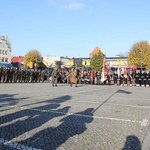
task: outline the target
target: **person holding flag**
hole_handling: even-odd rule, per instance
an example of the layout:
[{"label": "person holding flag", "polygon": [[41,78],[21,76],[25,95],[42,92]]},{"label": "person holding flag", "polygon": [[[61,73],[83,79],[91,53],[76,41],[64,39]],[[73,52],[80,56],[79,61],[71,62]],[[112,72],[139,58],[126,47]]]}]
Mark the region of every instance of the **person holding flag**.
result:
[{"label": "person holding flag", "polygon": [[124,70],[124,86],[127,86],[127,72],[125,67]]}]

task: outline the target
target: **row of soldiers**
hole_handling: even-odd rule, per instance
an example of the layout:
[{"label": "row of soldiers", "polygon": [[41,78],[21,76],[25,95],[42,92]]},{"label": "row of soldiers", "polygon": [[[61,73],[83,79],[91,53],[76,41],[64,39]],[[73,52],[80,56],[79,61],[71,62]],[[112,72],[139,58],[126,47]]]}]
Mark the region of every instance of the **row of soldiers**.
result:
[{"label": "row of soldiers", "polygon": [[[134,85],[139,86],[144,86],[149,87],[150,85],[150,71],[142,71],[142,72],[138,70],[128,73],[121,73],[118,77],[118,74],[114,72],[115,73],[108,72],[110,73],[106,73],[104,78],[102,78],[101,73],[98,71],[93,70],[85,71],[83,67],[82,69],[77,69],[77,75],[76,75],[78,79],[78,83],[84,84],[83,83],[102,85],[100,84],[116,85],[125,86],[129,85],[130,86]],[[60,82],[64,81],[64,83],[68,83],[67,76],[70,73],[60,69],[58,72],[59,72],[58,78],[58,82]]]},{"label": "row of soldiers", "polygon": [[48,74],[41,70],[24,69],[23,69],[8,67],[0,67],[0,82],[3,83],[20,83],[25,82],[23,83],[34,82],[44,82],[47,76],[49,76]]},{"label": "row of soldiers", "polygon": [[[150,85],[150,71],[142,71],[136,70],[135,72],[129,73],[121,73],[119,77],[118,74],[114,73],[115,74],[108,74],[107,77],[108,82],[110,82],[110,80],[113,80],[114,81],[114,85],[118,85],[118,84],[122,86],[124,85],[125,86],[130,85],[131,87],[134,83],[136,86],[140,86],[145,87],[143,86],[149,87]],[[119,83],[117,82],[118,80],[119,78]]]},{"label": "row of soldiers", "polygon": [[111,84],[115,85],[126,86],[128,85],[131,86],[133,85],[140,86],[144,87],[143,86],[149,87],[150,85],[150,71],[146,70],[148,71],[141,71],[137,70],[129,73],[125,72],[120,73],[120,75],[119,76],[116,72],[112,73],[110,72],[105,74],[105,77],[102,78],[101,73],[97,71],[91,70],[88,72],[84,72],[84,75],[82,77],[83,81],[85,82],[85,81],[91,84],[102,84],[113,85]]},{"label": "row of soldiers", "polygon": [[[138,70],[134,72],[125,74],[124,73],[120,73],[119,77],[117,73],[109,73],[105,74],[105,78],[106,79],[102,80],[101,73],[97,71],[93,70],[85,71],[84,68],[80,68],[82,69],[77,69],[77,73],[78,83],[99,84],[106,84],[111,85],[113,80],[113,84],[116,85],[126,86],[127,85],[133,85],[133,81],[134,82],[136,86],[150,86],[150,71],[140,71]],[[0,67],[0,82],[5,83],[19,83],[26,82],[24,83],[33,82],[43,82],[47,80],[49,81],[49,80],[52,75],[52,71],[55,69],[47,70],[40,70],[24,69],[5,67]],[[68,76],[71,70],[58,68],[58,73],[57,77],[58,83],[69,83]],[[119,83],[118,81],[119,79]]]}]

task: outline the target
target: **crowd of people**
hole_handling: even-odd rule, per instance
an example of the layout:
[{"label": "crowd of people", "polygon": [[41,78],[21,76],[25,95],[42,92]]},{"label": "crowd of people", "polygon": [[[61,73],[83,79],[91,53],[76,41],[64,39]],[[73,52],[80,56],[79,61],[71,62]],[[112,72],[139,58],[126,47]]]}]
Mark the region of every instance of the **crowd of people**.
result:
[{"label": "crowd of people", "polygon": [[74,83],[77,88],[77,84],[85,84],[106,85],[111,85],[130,86],[134,85],[136,86],[149,87],[150,85],[150,71],[142,71],[136,70],[126,74],[122,73],[118,76],[119,75],[115,72],[109,72],[105,73],[105,75],[103,79],[102,79],[100,71],[96,71],[92,69],[86,71],[84,67],[80,68],[69,68],[71,69],[65,68],[59,68],[57,67],[44,70],[38,69],[23,69],[8,67],[0,67],[0,82],[3,83],[28,83],[30,82],[35,83],[39,82],[38,83],[47,81],[52,83],[52,86],[57,86],[58,83],[65,83],[70,84],[71,87]]}]

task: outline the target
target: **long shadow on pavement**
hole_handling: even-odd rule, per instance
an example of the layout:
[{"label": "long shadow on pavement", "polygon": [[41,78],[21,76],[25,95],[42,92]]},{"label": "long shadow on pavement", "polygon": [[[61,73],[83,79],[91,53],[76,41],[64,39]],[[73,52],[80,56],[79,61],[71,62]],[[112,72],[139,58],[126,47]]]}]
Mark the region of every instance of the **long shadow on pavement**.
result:
[{"label": "long shadow on pavement", "polygon": [[92,114],[93,108],[89,108],[84,111],[69,115],[60,120],[61,124],[55,127],[50,127],[43,130],[35,134],[30,138],[27,139],[20,142],[20,144],[24,145],[29,142],[28,146],[31,146],[38,149],[47,150],[55,150],[64,143],[70,138],[76,135],[82,134],[83,132],[87,130],[86,123],[91,123],[93,120],[93,112]]},{"label": "long shadow on pavement", "polygon": [[[47,122],[56,117],[62,116],[66,113],[67,113],[70,107],[71,106],[67,106],[59,109],[60,103],[54,104],[53,103],[55,100],[56,99],[52,99],[47,101],[52,101],[52,103],[47,104],[48,105],[35,107],[32,109],[26,109],[14,107],[14,110],[15,112],[10,111],[9,114],[4,115],[0,116],[0,138],[2,138],[8,141],[9,141],[18,137],[19,136],[23,135],[23,134],[40,127]],[[66,101],[70,99],[71,97],[67,95],[66,96],[59,97],[60,99],[62,98],[64,103],[64,97],[66,98]],[[64,112],[62,113],[55,113],[55,111],[60,112]],[[52,113],[48,111],[52,111],[54,112]]]}]

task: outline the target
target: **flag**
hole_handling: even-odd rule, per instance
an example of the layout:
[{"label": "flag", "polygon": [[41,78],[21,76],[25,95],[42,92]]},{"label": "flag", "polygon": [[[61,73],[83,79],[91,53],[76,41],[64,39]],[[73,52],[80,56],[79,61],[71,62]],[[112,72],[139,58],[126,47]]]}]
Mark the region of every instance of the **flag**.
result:
[{"label": "flag", "polygon": [[101,75],[101,81],[102,83],[106,80],[105,75],[105,56],[103,60],[103,65]]}]

